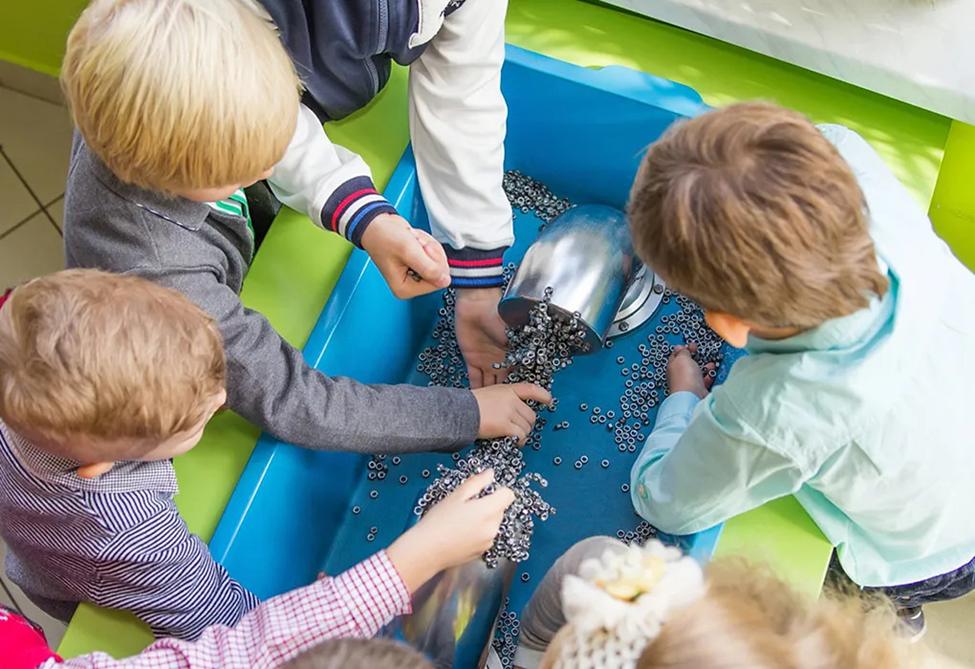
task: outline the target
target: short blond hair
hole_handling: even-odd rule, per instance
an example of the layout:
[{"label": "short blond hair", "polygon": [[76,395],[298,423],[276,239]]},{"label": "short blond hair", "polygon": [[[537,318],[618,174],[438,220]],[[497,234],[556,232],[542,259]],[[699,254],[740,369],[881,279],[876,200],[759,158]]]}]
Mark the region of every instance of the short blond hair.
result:
[{"label": "short blond hair", "polygon": [[872,297],[885,294],[888,279],[879,270],[873,242],[869,232],[866,202],[854,174],[836,149],[804,115],[768,103],[744,103],[710,112],[672,127],[649,149],[632,188],[628,212],[635,247],[639,255],[675,290],[697,301],[705,309],[726,313],[761,326],[807,329],[867,307]]},{"label": "short blond hair", "polygon": [[122,180],[160,193],[247,184],[280,160],[294,132],[298,112],[300,84],[293,65],[268,14],[251,0],[92,0],[69,34],[61,81],[75,123],[89,147]]},{"label": "short blond hair", "polygon": [[[14,290],[0,311],[0,418],[14,430],[56,445],[57,454],[80,461],[135,458],[172,436],[201,423],[212,409],[213,400],[225,386],[225,359],[220,334],[209,316],[180,293],[135,276],[119,275],[93,270],[68,270],[33,280]],[[146,446],[141,453],[86,453],[84,458],[72,450],[71,442],[80,437],[102,441],[135,440]]]}]

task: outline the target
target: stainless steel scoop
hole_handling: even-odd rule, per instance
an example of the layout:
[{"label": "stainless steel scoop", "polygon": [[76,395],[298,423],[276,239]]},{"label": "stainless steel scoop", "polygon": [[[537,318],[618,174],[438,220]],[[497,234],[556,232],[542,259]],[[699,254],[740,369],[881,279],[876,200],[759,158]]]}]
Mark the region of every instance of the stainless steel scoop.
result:
[{"label": "stainless steel scoop", "polygon": [[499,313],[510,327],[519,327],[525,324],[532,306],[544,299],[547,287],[552,289],[550,308],[565,317],[577,314],[587,330],[585,341],[591,351],[600,349],[608,338],[621,335],[649,319],[659,306],[664,290],[663,283],[635,257],[627,223],[623,212],[611,207],[599,205],[582,205],[570,209],[550,223],[526,252],[499,305]]}]

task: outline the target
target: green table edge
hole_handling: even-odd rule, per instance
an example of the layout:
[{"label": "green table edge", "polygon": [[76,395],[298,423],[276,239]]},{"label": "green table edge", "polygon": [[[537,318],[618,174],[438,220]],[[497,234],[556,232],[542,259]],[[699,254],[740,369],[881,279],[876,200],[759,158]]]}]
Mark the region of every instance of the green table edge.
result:
[{"label": "green table edge", "polygon": [[[805,112],[818,122],[840,122],[860,132],[873,144],[925,207],[935,197],[932,216],[939,230],[971,266],[975,257],[975,237],[970,233],[975,207],[962,175],[975,164],[975,134],[969,126],[748,51],[628,13],[573,0],[511,0],[507,22],[508,42],[585,66],[625,65],[693,86],[713,106],[751,98],[772,99]],[[312,226],[305,217],[286,210],[275,222],[248,276],[243,293],[244,304],[267,315],[274,326],[295,346],[303,346],[349,255],[349,244]],[[831,547],[793,497],[780,499],[728,521],[719,542],[717,555],[741,555],[770,562],[773,568],[803,591],[815,595],[821,586]],[[175,461],[181,492],[176,501],[191,530],[209,540],[254,445],[259,431],[232,413],[212,420],[199,447]],[[368,109],[326,129],[333,140],[363,154],[372,168],[379,188],[384,186],[408,141],[405,70],[397,68],[387,89]],[[152,639],[147,630],[130,615],[82,605],[59,646],[65,658],[101,649],[118,657],[137,652]],[[938,177],[946,142],[951,149],[950,172]]]}]

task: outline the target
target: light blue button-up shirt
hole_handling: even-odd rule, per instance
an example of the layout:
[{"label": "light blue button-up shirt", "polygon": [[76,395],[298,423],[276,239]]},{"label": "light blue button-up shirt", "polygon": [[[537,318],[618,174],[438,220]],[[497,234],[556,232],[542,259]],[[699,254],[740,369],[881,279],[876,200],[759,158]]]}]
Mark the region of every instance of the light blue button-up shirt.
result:
[{"label": "light blue button-up shirt", "polygon": [[863,138],[841,126],[821,126],[823,134],[833,142],[856,174],[870,209],[871,229],[881,267],[886,267],[891,290],[863,310],[783,340],[748,339],[748,355],[734,363],[726,382],[702,400],[685,391],[669,396],[660,407],[655,427],[632,470],[631,495],[638,513],[666,533],[696,532],[783,495],[793,494],[837,549],[843,568],[862,587],[910,583],[953,570],[975,557],[975,400],[970,386],[975,378],[975,279],[934,233],[926,215]]}]

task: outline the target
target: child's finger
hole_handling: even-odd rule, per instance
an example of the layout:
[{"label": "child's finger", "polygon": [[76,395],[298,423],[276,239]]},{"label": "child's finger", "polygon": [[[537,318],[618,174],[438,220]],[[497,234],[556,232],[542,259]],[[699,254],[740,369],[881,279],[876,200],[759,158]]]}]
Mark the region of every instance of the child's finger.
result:
[{"label": "child's finger", "polygon": [[420,241],[414,237],[416,244],[411,244],[402,249],[401,261],[405,266],[414,270],[423,280],[441,288],[444,280],[449,281],[449,273],[445,255],[441,258],[431,257],[426,248]]},{"label": "child's finger", "polygon": [[481,369],[468,365],[467,368],[469,379],[469,385],[472,390],[480,388],[484,385],[483,375]]},{"label": "child's finger", "polygon": [[517,413],[511,417],[511,422],[514,427],[516,427],[520,436],[528,437],[526,436],[531,431],[534,421],[528,417]]},{"label": "child's finger", "polygon": [[443,247],[437,240],[424,231],[413,228],[413,233],[415,238],[419,242],[427,256],[441,269],[441,273],[437,276],[429,275],[428,280],[442,288],[450,284],[450,278],[448,266],[448,260]]},{"label": "child's finger", "polygon": [[535,411],[525,403],[520,403],[520,405],[516,405],[516,410],[520,417],[525,420],[530,427],[535,423],[537,416]]},{"label": "child's finger", "polygon": [[488,469],[470,477],[459,486],[454,493],[463,499],[467,500],[478,495],[485,487],[494,482],[494,469]]},{"label": "child's finger", "polygon": [[540,386],[533,383],[521,382],[510,386],[522,401],[533,400],[542,405],[547,405],[551,403],[552,399],[551,393]]},{"label": "child's finger", "polygon": [[499,514],[503,513],[514,500],[515,496],[513,491],[509,488],[505,486],[499,486],[496,490],[489,495],[479,499],[477,503],[482,504],[487,507],[489,512]]}]

